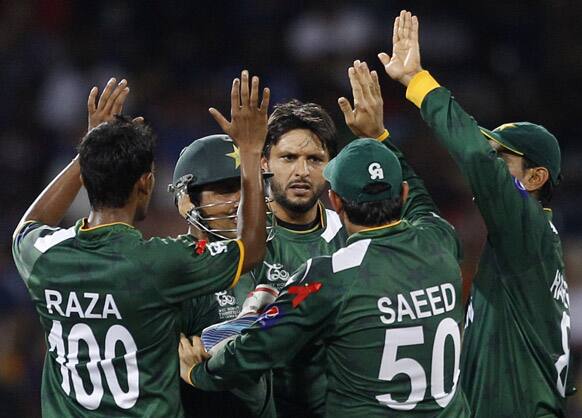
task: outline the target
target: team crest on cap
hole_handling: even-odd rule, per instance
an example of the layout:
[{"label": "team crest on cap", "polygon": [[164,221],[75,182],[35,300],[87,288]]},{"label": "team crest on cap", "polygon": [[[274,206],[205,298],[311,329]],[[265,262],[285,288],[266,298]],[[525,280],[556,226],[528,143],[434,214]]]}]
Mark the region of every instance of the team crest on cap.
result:
[{"label": "team crest on cap", "polygon": [[381,166],[378,162],[372,162],[368,167],[368,171],[370,175],[371,180],[384,179],[384,175],[383,170]]},{"label": "team crest on cap", "polygon": [[235,169],[239,167],[240,165],[240,152],[238,147],[234,144],[232,144],[233,146],[233,152],[225,154],[227,156],[233,159],[235,163]]}]

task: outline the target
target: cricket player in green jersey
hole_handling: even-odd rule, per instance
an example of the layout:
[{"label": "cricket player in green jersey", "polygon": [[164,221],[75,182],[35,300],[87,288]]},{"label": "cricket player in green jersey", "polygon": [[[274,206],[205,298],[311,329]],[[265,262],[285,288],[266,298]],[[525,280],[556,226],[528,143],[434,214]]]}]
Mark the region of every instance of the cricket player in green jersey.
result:
[{"label": "cricket player in green jersey", "polygon": [[[28,288],[47,336],[47,346],[42,387],[42,408],[44,417],[183,417],[180,401],[177,347],[179,339],[178,328],[181,303],[194,296],[212,293],[236,284],[240,276],[263,258],[265,239],[264,195],[260,169],[260,158],[266,132],[269,91],[265,90],[259,106],[258,78],[253,78],[251,88],[247,71],[232,86],[232,122],[227,122],[217,111],[212,112],[226,133],[236,140],[240,150],[242,191],[237,240],[221,241],[198,252],[193,236],[144,239],[133,224],[145,217],[154,185],[153,158],[154,135],[148,126],[117,116],[129,91],[126,81],[111,79],[97,103],[97,88],[93,88],[89,97],[89,131],[79,145],[79,154],[47,187],[25,213],[14,234],[13,253],[16,264]],[[66,229],[57,226],[83,184],[87,190],[91,206],[89,217]]]},{"label": "cricket player in green jersey", "polygon": [[552,211],[547,208],[553,189],[560,181],[560,149],[556,138],[542,126],[527,122],[504,124],[492,131],[479,127],[476,121],[461,108],[446,88],[440,86],[430,74],[421,68],[418,38],[418,18],[403,10],[395,22],[392,58],[382,52],[379,56],[389,76],[407,86],[406,97],[421,109],[421,115],[450,153],[467,179],[474,195],[475,202],[486,224],[488,236],[472,286],[470,302],[467,308],[462,360],[462,385],[476,418],[534,417],[565,417],[566,397],[574,392],[570,361],[570,313],[562,250],[558,232],[552,222]]},{"label": "cricket player in green jersey", "polygon": [[[226,135],[211,135],[194,141],[181,152],[174,170],[173,181],[169,187],[177,204],[180,193],[187,192],[188,198],[184,200],[193,204],[189,211],[185,211],[185,205],[180,206],[181,214],[188,222],[188,233],[195,237],[199,246],[205,246],[217,241],[236,238],[237,228],[237,211],[240,201],[240,151],[231,138]],[[275,417],[275,412],[270,375],[266,375],[258,384],[242,388],[234,393],[228,391],[215,393],[204,392],[182,383],[182,401],[186,417]],[[180,331],[189,337],[199,336],[204,328],[221,322],[235,319],[240,314],[244,301],[257,285],[254,276],[248,273],[242,276],[235,287],[209,295],[194,298],[184,303],[182,316],[183,324]]]},{"label": "cricket player in green jersey", "polygon": [[[442,219],[422,183],[395,147],[386,140],[388,133],[383,129],[381,97],[374,96],[375,104],[371,104],[369,83],[363,86],[351,67],[350,74],[356,104],[354,113],[348,116],[351,130],[363,132],[379,131],[387,147],[371,139],[355,140],[329,163],[324,173],[331,184],[330,199],[350,234],[347,247],[330,256],[311,259],[294,275],[277,300],[258,322],[205,363],[182,368],[182,378],[208,391],[246,381],[251,376],[293,357],[301,348],[322,340],[326,348],[328,385],[326,403],[326,416],[335,417],[383,416],[469,417],[468,407],[462,391],[458,389],[462,311],[461,303],[460,246],[452,227]],[[368,71],[368,79],[375,82],[373,94],[379,93],[377,74],[372,77]],[[362,111],[364,95],[374,112]],[[375,122],[368,127],[359,124],[371,122]]]},{"label": "cricket player in green jersey", "polygon": [[[320,255],[329,255],[345,246],[346,234],[337,213],[325,208],[319,199],[325,188],[323,171],[328,162],[336,153],[336,127],[329,115],[320,105],[293,100],[277,105],[269,118],[267,138],[262,159],[262,168],[274,175],[269,179],[270,205],[276,218],[276,224],[273,239],[268,243],[264,261],[251,272],[257,283],[271,285],[279,290],[283,288],[292,273],[308,259]],[[274,392],[278,418],[311,417],[323,416],[327,381],[325,374],[325,354],[321,344],[315,344],[300,352],[287,366],[276,368],[273,372]]]}]

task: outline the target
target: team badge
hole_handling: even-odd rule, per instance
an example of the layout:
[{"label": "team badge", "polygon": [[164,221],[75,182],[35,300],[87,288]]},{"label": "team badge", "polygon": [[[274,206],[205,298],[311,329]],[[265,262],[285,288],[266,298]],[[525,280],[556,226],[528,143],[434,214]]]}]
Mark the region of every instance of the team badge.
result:
[{"label": "team badge", "polygon": [[223,307],[229,305],[233,306],[236,302],[236,298],[231,295],[228,294],[226,290],[221,292],[217,292],[215,293],[216,299],[220,306]]},{"label": "team badge", "polygon": [[378,162],[372,162],[368,167],[368,171],[370,175],[371,180],[384,179],[384,175],[383,170],[381,166]]},{"label": "team badge", "polygon": [[290,275],[289,272],[283,269],[284,265],[279,263],[269,264],[264,260],[264,265],[268,267],[267,275],[267,279],[272,282],[281,280],[283,281],[287,281]]},{"label": "team badge", "polygon": [[233,159],[235,164],[235,169],[239,167],[240,165],[240,153],[239,148],[236,147],[236,145],[232,144],[233,146],[233,152],[225,154],[225,156],[227,156]]}]

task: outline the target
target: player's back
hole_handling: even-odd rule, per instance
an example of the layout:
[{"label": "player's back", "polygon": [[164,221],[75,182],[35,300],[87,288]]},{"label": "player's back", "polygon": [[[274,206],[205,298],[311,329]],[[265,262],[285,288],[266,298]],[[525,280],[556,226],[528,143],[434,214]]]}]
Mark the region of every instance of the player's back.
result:
[{"label": "player's back", "polygon": [[195,258],[191,238],[144,240],[139,232],[131,226],[119,223],[85,230],[80,222],[70,229],[53,228],[33,223],[25,226],[15,240],[15,260],[30,292],[46,333],[48,350],[43,375],[42,409],[44,417],[132,417],[182,417],[179,393],[177,346],[177,318],[180,300],[199,292],[183,280],[192,274],[178,258],[188,252]]},{"label": "player's back", "polygon": [[461,275],[456,256],[448,245],[439,240],[431,228],[413,226],[405,220],[391,226],[363,231],[350,237],[348,247],[335,253],[325,266],[333,271],[319,273],[334,280],[340,305],[333,330],[326,339],[329,383],[327,405],[327,416],[373,417],[377,416],[462,417],[469,416],[466,400],[458,385],[461,338],[460,328],[463,316],[461,297]]}]

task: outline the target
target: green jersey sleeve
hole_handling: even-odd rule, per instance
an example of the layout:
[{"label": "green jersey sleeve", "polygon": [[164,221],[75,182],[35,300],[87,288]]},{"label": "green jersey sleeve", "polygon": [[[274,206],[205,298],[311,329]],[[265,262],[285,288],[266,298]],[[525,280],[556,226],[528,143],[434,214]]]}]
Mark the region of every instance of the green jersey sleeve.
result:
[{"label": "green jersey sleeve", "polygon": [[76,233],[74,227],[66,229],[55,227],[51,227],[35,221],[29,221],[20,226],[13,238],[13,256],[17,269],[25,281],[29,278],[35,264],[41,255],[47,251],[52,247],[66,240],[74,237]]},{"label": "green jersey sleeve", "polygon": [[192,371],[191,377],[194,385],[205,390],[222,390],[247,384],[250,380],[255,381],[266,371],[275,367],[281,367],[298,353],[300,349],[315,339],[324,338],[333,329],[334,319],[339,307],[338,286],[331,281],[325,281],[310,268],[312,263],[317,263],[319,259],[329,259],[329,257],[318,257],[305,263],[291,278],[277,299],[252,326],[214,355],[207,363],[196,366]]},{"label": "green jersey sleeve", "polygon": [[409,186],[409,194],[403,208],[402,218],[406,219],[414,225],[422,228],[434,234],[438,241],[442,243],[446,243],[446,246],[452,249],[455,256],[459,262],[462,258],[462,247],[453,226],[440,216],[439,210],[429,193],[423,181],[412,168],[405,158],[403,153],[394,145],[390,138],[386,138],[383,142],[397,157],[401,165],[403,177],[403,181],[407,182]]},{"label": "green jersey sleeve", "polygon": [[[451,95],[450,91],[442,87],[437,87],[424,96],[421,107],[421,113],[423,118],[446,148],[468,181],[476,203],[487,227],[489,239],[494,247],[499,248],[498,254],[503,256],[504,268],[513,271],[529,264],[529,258],[534,257],[538,254],[542,235],[549,226],[543,213],[543,208],[524,189],[520,182],[511,176],[505,163],[489,145],[474,118],[467,114]],[[515,240],[519,240],[520,245],[515,245]],[[523,261],[516,264],[516,260]]]},{"label": "green jersey sleeve", "polygon": [[143,242],[143,247],[136,250],[141,252],[141,258],[146,267],[153,269],[156,287],[167,302],[171,304],[179,303],[191,298],[216,292],[235,286],[241,276],[242,264],[244,256],[244,248],[241,241],[221,241],[204,244],[197,243],[192,236],[184,235],[176,238],[154,238]]}]

